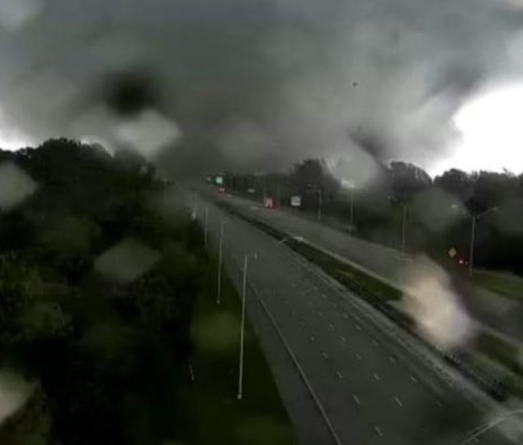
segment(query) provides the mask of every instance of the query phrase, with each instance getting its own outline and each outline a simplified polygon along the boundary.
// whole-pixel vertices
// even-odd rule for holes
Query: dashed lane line
[[[397,397],[395,397],[395,402],[401,407],[403,407],[403,404],[401,400]]]
[[[383,437],[383,433],[381,429],[376,425],[374,426],[374,430],[379,437]]]
[[[377,373],[373,373],[373,376],[376,381],[380,381],[380,377]]]
[[[361,401],[357,395],[353,395],[353,398],[355,402],[359,405],[361,405]]]

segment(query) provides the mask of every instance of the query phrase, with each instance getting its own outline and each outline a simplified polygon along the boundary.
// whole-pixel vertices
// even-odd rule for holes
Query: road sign
[[[301,197],[299,196],[292,196],[290,202],[291,207],[301,207]]]
[[[456,249],[454,247],[450,249],[449,248],[448,254],[450,258],[454,258],[458,253]]]

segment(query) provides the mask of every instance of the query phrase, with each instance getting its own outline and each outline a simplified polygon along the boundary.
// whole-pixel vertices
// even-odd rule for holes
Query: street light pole
[[[221,297],[222,275],[223,251],[224,229],[224,222],[225,221],[221,220],[220,224],[220,228],[219,251],[218,263],[217,284],[217,290],[216,305],[220,305],[221,301]]]
[[[195,192],[194,195],[194,200],[192,214],[192,220],[196,220],[197,219],[198,209],[198,196]]]
[[[472,214],[471,219],[472,220],[471,227],[470,249],[469,256],[469,277],[472,277],[473,273],[474,247],[475,249],[475,236],[476,224],[477,216]]]
[[[237,399],[242,401],[243,395],[243,378],[244,356],[244,340],[245,322],[246,302],[247,278],[249,258],[252,254],[256,260],[258,254],[255,252],[250,252],[252,253],[244,255],[243,270],[242,300],[241,311],[240,341],[239,366],[239,371],[238,390]]]
[[[318,203],[317,216],[317,220],[320,221],[321,221],[322,215],[322,208],[323,200],[321,188],[317,190],[318,196]]]
[[[246,306],[247,281],[249,260],[252,255],[257,260],[257,252],[252,252],[244,256],[243,269],[242,296],[241,313],[240,336],[239,368],[238,379],[238,387],[237,400],[243,400],[243,379],[244,357],[244,334],[245,328]],[[290,240],[295,240],[299,242],[304,242],[304,238],[300,236],[289,236],[277,242],[275,247],[278,247]]]
[[[350,192],[350,233],[351,237],[353,235],[354,223],[354,191],[351,187]]]
[[[204,217],[204,247],[207,248],[208,238],[208,207],[206,204],[205,208]]]
[[[471,215],[472,222],[471,227],[470,249],[469,256],[469,277],[472,277],[473,273],[473,266],[475,246],[475,234],[477,221],[481,220],[487,215],[498,210],[498,207],[492,207],[479,214]]]
[[[402,227],[402,250],[404,254],[406,251],[406,224],[408,208],[406,205],[403,205]]]

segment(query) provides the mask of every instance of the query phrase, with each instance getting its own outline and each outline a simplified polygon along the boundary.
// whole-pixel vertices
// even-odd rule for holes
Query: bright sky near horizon
[[[461,134],[461,140],[452,148],[450,156],[442,160],[429,170],[433,174],[439,174],[451,168],[455,168],[467,171],[476,171],[483,170],[500,172],[505,169],[516,174],[523,173],[523,83],[487,87],[479,94],[460,108],[453,118],[454,124]]]

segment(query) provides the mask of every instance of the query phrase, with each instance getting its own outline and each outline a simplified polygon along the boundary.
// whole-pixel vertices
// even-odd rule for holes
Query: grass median
[[[504,296],[518,300],[523,303],[523,278],[513,275],[505,274],[489,271],[475,270],[472,279],[473,282],[487,289]]]
[[[208,292],[198,298],[194,309],[191,333],[194,348],[191,362],[194,374],[194,381],[183,387],[182,394],[182,404],[184,411],[178,430],[182,432],[179,443],[186,445],[213,445],[220,443],[231,445],[297,445],[298,441],[294,430],[283,404],[270,369],[251,326],[247,323],[245,337],[244,395],[243,401],[237,401],[239,332],[240,322],[240,299],[232,283],[224,276],[222,292],[222,303],[216,306],[215,298],[216,274],[211,272],[208,279]],[[216,271],[216,266],[212,263],[211,267]]]

